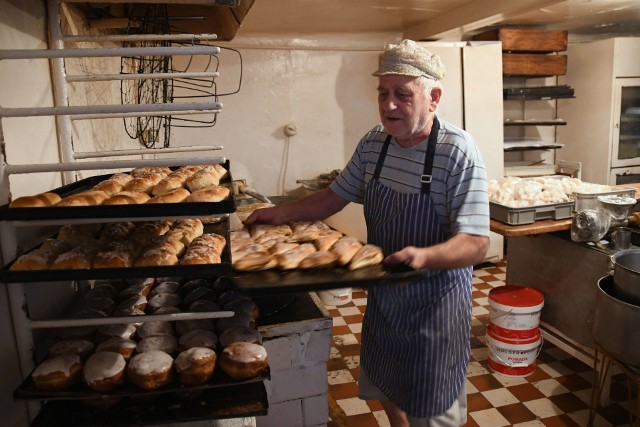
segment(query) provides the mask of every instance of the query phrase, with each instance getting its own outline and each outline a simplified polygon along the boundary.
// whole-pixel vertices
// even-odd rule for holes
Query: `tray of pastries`
[[[144,167],[136,168],[127,173],[117,173],[90,177],[48,192],[16,198],[8,204],[0,206],[0,220],[21,220],[108,218],[195,216],[208,216],[234,212],[235,203],[229,160],[222,164],[174,167]]]
[[[420,277],[427,272],[400,266],[389,267],[382,264],[384,257],[382,249],[375,245],[362,243],[357,239],[332,228],[322,221],[300,221],[276,226],[261,224],[230,232],[230,240],[232,264],[233,271],[229,279],[239,288],[254,295],[276,293],[286,291],[294,292],[322,290],[356,286],[361,287],[385,283],[407,282]],[[256,208],[268,207],[264,202],[252,205],[239,205],[237,213],[241,220]]]
[[[184,219],[134,222],[130,221],[90,224],[64,224],[55,236],[46,239],[36,247],[20,255],[12,262],[0,269],[0,280],[6,283],[123,278],[138,278],[164,276],[209,276],[227,273],[231,270],[228,226],[226,221],[212,224],[204,224],[198,218],[182,218]]]
[[[247,295],[233,288],[226,280],[165,278],[149,278],[136,280],[108,281],[95,281],[81,299],[71,319],[131,317],[131,323],[88,324],[56,328],[45,359],[41,361],[13,395],[18,399],[57,400],[88,400],[111,397],[115,404],[122,396],[143,398],[161,394],[172,393],[185,398],[196,398],[204,389],[238,385],[269,379],[268,356],[255,323],[259,315],[259,308]],[[213,318],[194,318],[175,321],[153,319],[159,314],[218,312],[232,312],[232,316]]]

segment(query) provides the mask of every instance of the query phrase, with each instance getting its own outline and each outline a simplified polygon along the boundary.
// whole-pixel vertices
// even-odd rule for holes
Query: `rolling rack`
[[[75,152],[73,144],[73,125],[75,121],[111,118],[170,117],[174,115],[187,116],[210,114],[217,115],[222,109],[222,104],[216,100],[199,102],[170,102],[133,103],[118,105],[89,105],[75,106],[69,104],[69,83],[89,84],[99,81],[155,81],[174,78],[203,80],[212,82],[219,73],[208,71],[181,71],[166,70],[162,73],[66,75],[65,60],[70,58],[143,57],[149,55],[156,57],[169,57],[180,55],[216,57],[220,51],[219,47],[208,45],[176,46],[171,43],[216,40],[214,34],[140,34],[109,36],[80,36],[62,35],[62,3],[77,3],[77,1],[47,0],[50,49],[36,50],[0,50],[0,60],[49,59],[54,99],[54,107],[0,108],[0,118],[55,116],[60,163],[44,164],[8,164],[4,151],[0,151],[0,204],[9,201],[9,175],[48,172],[60,172],[63,185],[73,185],[77,180],[76,172],[87,170],[131,169],[136,167],[197,165],[229,162],[221,157],[202,156],[198,158],[144,158],[163,154],[222,150],[219,145],[171,148],[81,152]],[[11,280],[6,283],[17,350],[22,378],[28,378],[35,367],[36,349],[35,334],[51,328],[106,323],[128,323],[132,320],[126,317],[98,319],[33,319],[33,313],[55,311],[54,306],[60,306],[74,296],[78,284],[54,277],[47,280],[47,302],[51,307],[32,307],[29,295],[35,293],[33,286],[25,281]],[[96,214],[87,218],[71,217],[49,217],[21,219],[0,219],[2,261],[14,260],[24,248],[29,248],[51,234],[52,226],[75,222],[110,222],[113,218]],[[248,416],[266,413],[267,404],[265,386],[260,382],[251,385],[243,396],[230,389],[222,394],[253,397],[257,404],[242,406],[237,411],[249,411]],[[233,312],[220,311],[153,315],[153,321],[200,319],[232,316]],[[33,422],[38,419],[38,425],[55,425],[55,419],[39,420],[43,408],[51,404],[35,400],[27,400],[27,418]],[[125,47],[65,48],[66,42],[121,43],[135,46]],[[65,415],[69,402],[64,399],[47,414]],[[223,211],[215,211],[209,216],[226,217],[234,210],[234,206],[224,206]],[[194,408],[184,410],[192,417],[211,417],[211,413],[198,412],[194,402]],[[216,5],[220,1],[191,0],[172,3]],[[144,218],[134,215],[131,219],[139,220],[160,219],[167,216],[167,212],[162,212]],[[134,160],[90,160],[123,156],[141,156]],[[228,410],[214,415],[223,418],[234,417],[231,402]],[[172,415],[160,410],[152,421],[156,422]],[[135,47],[145,42],[163,42],[163,46]],[[194,217],[194,213],[185,208],[184,217]],[[148,319],[149,315],[136,317],[137,321]],[[87,419],[95,419],[95,414],[88,413]],[[157,407],[171,407],[165,402]],[[207,216],[197,211],[197,217]],[[1,126],[0,139],[4,143]],[[115,0],[106,3],[121,3]],[[151,3],[143,0],[137,3]],[[119,215],[118,220],[126,220]]]

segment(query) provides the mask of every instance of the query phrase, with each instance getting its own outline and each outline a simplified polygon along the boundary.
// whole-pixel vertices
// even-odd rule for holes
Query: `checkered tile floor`
[[[489,427],[512,426],[522,427],[545,426],[587,426],[594,373],[593,368],[574,358],[546,341],[538,357],[535,371],[527,377],[508,377],[492,372],[487,363],[488,351],[485,341],[486,326],[489,322],[489,307],[488,294],[491,289],[505,284],[507,262],[502,262],[484,266],[474,270],[473,287],[473,315],[471,347],[472,351],[466,385],[468,397],[468,427]],[[355,426],[390,426],[379,401],[362,401],[357,398],[357,386],[362,319],[366,306],[366,294],[363,290],[353,289],[351,302],[337,307],[327,307],[333,318],[333,343],[328,368],[330,427]],[[610,404],[605,407],[598,407],[594,427],[629,426],[629,409],[635,410],[636,389],[632,391],[633,395],[631,402],[628,397],[626,376],[620,374],[613,377],[610,392]]]

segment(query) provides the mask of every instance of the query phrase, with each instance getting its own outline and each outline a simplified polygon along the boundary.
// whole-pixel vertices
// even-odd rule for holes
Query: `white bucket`
[[[320,291],[316,292],[323,304],[330,306],[340,306],[351,302],[352,298],[352,288],[341,288],[339,289],[335,289],[324,291]]]
[[[490,317],[490,323],[506,331],[500,331],[500,335],[507,335],[507,331],[531,331],[533,333],[538,327],[540,320],[541,311],[544,304],[544,296],[537,290],[531,288],[509,285],[493,288],[489,293]]]
[[[489,356],[488,361],[490,368],[496,372],[507,376],[516,377],[522,377],[527,376],[534,372],[536,365],[536,360],[542,348],[543,340],[539,329],[535,329],[535,333],[532,337],[522,338],[511,338],[505,337],[499,334],[496,328],[489,325],[486,336],[486,342],[489,349]]]

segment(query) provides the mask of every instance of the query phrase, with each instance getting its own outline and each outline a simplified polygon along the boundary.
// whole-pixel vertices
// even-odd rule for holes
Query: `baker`
[[[364,135],[346,167],[328,188],[293,203],[255,211],[246,221],[247,225],[261,223],[280,224],[292,221],[323,219],[341,210],[350,202],[363,204],[369,242],[381,246],[386,254],[385,264],[405,264],[415,269],[425,269],[425,275],[409,284],[373,285],[368,291],[367,306],[363,321],[359,381],[359,398],[369,400],[380,400],[392,426],[458,426],[466,423],[466,395],[464,384],[470,349],[470,333],[472,313],[472,266],[484,260],[489,243],[489,215],[486,170],[480,153],[471,135],[437,116],[436,111],[443,94],[442,82],[445,70],[440,58],[416,42],[405,40],[384,50],[374,76],[378,77],[378,106],[381,123]]]

